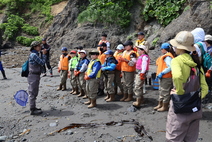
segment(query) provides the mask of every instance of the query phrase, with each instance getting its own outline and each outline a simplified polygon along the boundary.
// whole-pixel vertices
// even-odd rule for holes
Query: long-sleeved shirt
[[[29,63],[33,65],[39,65],[43,66],[46,62],[46,55],[42,55],[42,59],[40,56],[39,58],[39,54],[36,50],[32,50],[30,55],[29,58]]]
[[[102,70],[105,71],[114,71],[116,67],[116,64],[118,64],[117,60],[113,57],[108,57],[102,66]]]
[[[166,74],[170,72],[171,70],[171,64],[172,58],[169,56],[167,56],[164,60],[166,64],[167,68],[166,68],[161,72],[164,74]]]
[[[147,56],[143,56],[142,58],[142,62],[141,67],[142,70],[138,72],[139,74],[142,73],[146,73],[147,70],[148,58]]]
[[[101,68],[101,63],[98,61],[94,63],[92,67],[92,72],[87,76],[90,78],[96,78],[96,77],[98,73]],[[92,59],[91,62],[93,61]]]

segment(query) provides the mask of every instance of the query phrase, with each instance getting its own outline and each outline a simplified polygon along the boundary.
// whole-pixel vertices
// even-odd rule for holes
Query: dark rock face
[[[190,31],[196,28],[197,27],[202,27],[205,31],[206,34],[212,34],[212,13],[210,7],[210,3],[206,1],[191,1],[190,4],[191,9],[188,10],[183,12],[178,18],[174,20],[167,26],[165,28],[162,32],[160,36],[160,41],[158,42],[164,42],[169,40],[175,36],[179,31],[181,31],[185,30]]]
[[[111,44],[111,48],[115,48],[115,46],[117,46],[120,41],[124,42],[125,41],[125,37],[119,35],[123,35],[126,31],[123,30],[116,27],[113,27],[107,28],[102,25],[96,25],[88,23],[82,24],[82,25],[77,23],[77,17],[79,13],[80,13],[79,8],[82,4],[89,3],[85,0],[69,0],[68,4],[67,5],[62,12],[55,17],[53,23],[49,29],[49,30],[45,36],[47,37],[48,41],[52,46],[54,48],[60,48],[64,46],[68,48],[73,48],[77,46],[82,46],[85,48],[96,48],[99,41],[102,33],[106,33]]]

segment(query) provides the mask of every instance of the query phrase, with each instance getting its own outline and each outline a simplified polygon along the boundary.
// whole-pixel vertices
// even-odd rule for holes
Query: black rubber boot
[[[30,115],[39,115],[43,113],[41,109],[35,108],[31,108],[30,111],[31,111]]]

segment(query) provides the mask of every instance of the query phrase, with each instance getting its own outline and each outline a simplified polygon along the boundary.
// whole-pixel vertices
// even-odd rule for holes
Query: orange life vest
[[[106,58],[106,54],[103,53],[99,55],[98,58],[100,60],[101,64],[104,64]]]
[[[167,54],[161,56],[156,60],[157,70],[157,74],[156,75],[160,74],[166,67],[167,69],[167,66],[164,60],[168,55],[169,57],[174,58],[174,56],[169,52],[165,53]],[[172,76],[171,71],[168,73],[163,75],[163,78],[172,78]]]
[[[69,66],[68,68],[69,60],[69,56],[68,55],[64,57],[64,55],[61,55],[60,58],[59,65],[58,66],[59,70],[68,70]]]
[[[136,64],[133,66],[129,66],[128,63],[124,62],[122,62],[121,67],[122,72],[123,71],[130,72],[134,72],[136,69]],[[132,51],[125,51],[123,52],[123,56],[122,57],[128,60],[132,60],[131,59],[130,55],[133,53],[137,54],[134,52],[136,51],[130,50]]]
[[[116,64],[116,70],[121,70],[121,66],[122,62],[121,63],[120,59],[123,55],[123,52],[118,53],[118,52],[117,50],[114,54],[114,56],[118,62],[118,64]]]

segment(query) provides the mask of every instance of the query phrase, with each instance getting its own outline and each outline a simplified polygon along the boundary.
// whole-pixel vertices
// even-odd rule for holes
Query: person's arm
[[[136,59],[136,54],[134,53],[133,52],[130,56],[131,60],[127,63],[131,66],[134,66],[135,65],[137,60]]]
[[[170,72],[171,70],[171,64],[172,58],[168,56],[164,59],[164,60],[166,64],[167,68],[166,68],[160,73],[166,74]]]
[[[183,95],[185,91],[183,88],[183,81],[184,75],[183,77],[182,71],[180,65],[175,59],[176,58],[172,59],[171,63],[172,77],[173,83],[175,87],[176,91],[177,94],[179,95]]]
[[[87,69],[89,62],[86,60],[83,64],[80,70],[78,71],[81,72],[85,72]]]
[[[148,58],[147,56],[143,56],[142,61],[141,70],[142,68],[141,73],[146,73],[147,70]]]
[[[204,72],[202,68],[201,67],[200,78],[201,94],[201,98],[203,99],[208,93],[208,89],[209,90],[208,86],[206,82]]]
[[[104,66],[104,70],[110,71],[114,71],[116,67],[116,64],[114,63],[110,63],[110,65],[105,67]]]
[[[98,73],[98,72],[101,68],[101,64],[98,60],[98,62],[96,62],[93,64],[92,71],[90,75],[87,76],[90,78],[96,78],[96,76]]]
[[[107,50],[110,50],[110,43],[108,42],[106,42],[107,46]]]
[[[36,53],[32,53],[31,56],[32,59],[37,63],[42,66],[44,66],[46,62],[46,56],[47,55],[43,54],[41,59]]]

